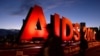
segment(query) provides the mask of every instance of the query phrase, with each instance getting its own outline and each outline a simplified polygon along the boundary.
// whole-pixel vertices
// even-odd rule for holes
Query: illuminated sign
[[[47,39],[47,38],[49,34],[49,33],[46,27],[46,22],[44,14],[42,8],[39,6],[35,5],[33,9],[32,7],[26,19],[23,27],[22,28],[22,32],[20,38],[21,36],[21,40],[30,40],[34,38],[42,38]],[[80,24],[76,23],[73,25],[72,23],[68,18],[64,17],[63,16],[60,20],[60,16],[57,14],[53,14],[55,15],[52,15],[51,19],[51,23],[53,26],[54,35],[55,35],[62,38],[63,41],[68,41],[72,39],[73,38],[76,40],[74,41],[79,41],[80,39]],[[85,28],[83,29],[85,33],[85,39],[87,39],[89,41],[93,39],[95,39],[95,35],[93,30],[88,28]],[[38,29],[37,25],[38,25],[39,23],[40,29]]]
[[[44,15],[41,7],[37,6],[33,7],[35,8],[31,8],[32,10],[31,9],[27,18],[28,19],[23,30],[22,34],[21,35],[21,39],[26,40],[30,40],[34,37],[42,37],[46,39],[48,35],[48,33],[46,29],[46,23]],[[41,29],[39,31],[36,27],[38,21],[39,22],[41,27]]]

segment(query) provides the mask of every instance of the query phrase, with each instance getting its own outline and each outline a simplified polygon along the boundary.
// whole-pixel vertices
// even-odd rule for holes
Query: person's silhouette
[[[84,36],[85,35],[85,31],[84,33],[83,28],[81,28],[80,31],[80,53],[79,51],[80,56],[85,56],[85,53],[88,47],[88,43]]]
[[[40,49],[40,54],[37,56],[64,56],[63,51],[63,49],[61,45],[62,41],[61,41],[60,37],[55,36],[53,33],[54,31],[53,32],[50,24],[48,24],[47,27],[49,33],[48,38],[44,44],[41,50]]]

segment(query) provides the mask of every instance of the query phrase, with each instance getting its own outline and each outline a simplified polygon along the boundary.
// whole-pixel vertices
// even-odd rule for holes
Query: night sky
[[[86,22],[86,26],[89,27],[99,27],[100,25],[100,0],[0,0],[0,28],[9,29],[20,29],[22,26],[22,22],[23,24],[22,20],[26,18],[27,15],[30,8],[31,7],[35,5],[36,4],[42,7],[43,9],[47,24],[48,23],[50,22],[50,15],[56,13],[58,13],[62,19],[62,15],[63,16],[70,19],[73,23],[77,22],[81,23],[79,22]]]

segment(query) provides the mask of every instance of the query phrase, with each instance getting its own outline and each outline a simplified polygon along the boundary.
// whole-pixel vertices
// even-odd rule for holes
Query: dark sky
[[[42,7],[45,15],[46,21],[48,24],[50,21],[50,15],[56,13],[58,13],[62,19],[62,16],[69,18],[73,23],[77,22],[81,23],[79,22],[86,22],[87,27],[91,27],[89,26],[95,27],[99,27],[100,25],[100,0],[0,0],[0,28],[11,29],[20,29],[22,25],[22,19],[25,19],[30,8],[30,7],[35,5],[36,4]]]

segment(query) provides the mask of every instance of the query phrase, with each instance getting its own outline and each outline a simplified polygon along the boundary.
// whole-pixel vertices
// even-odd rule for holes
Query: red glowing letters
[[[74,36],[73,34],[73,36],[76,41],[79,41],[80,39],[80,32],[79,34],[80,30],[80,25],[77,23],[75,23],[73,27]]]
[[[28,13],[28,17],[27,17],[23,27],[22,30],[21,37],[20,35],[21,39],[22,40],[30,40],[34,38],[42,38],[47,39],[49,33],[46,28],[46,23],[42,8],[36,5],[35,7],[31,9],[29,15]],[[78,41],[80,40],[80,30],[79,32],[80,28],[79,30],[80,27],[78,23],[74,24],[74,27],[72,23],[68,18],[62,17],[62,18],[61,20],[58,14],[54,14],[53,17],[52,19],[51,17],[51,25],[53,26],[53,30],[54,34],[55,35],[62,38],[62,40],[67,41],[71,40],[73,36],[75,40]],[[87,36],[87,37],[84,37],[86,38],[89,40],[89,38],[87,38],[88,37],[93,37],[89,35],[94,33],[89,33],[93,31],[88,29],[86,32]],[[41,29],[38,29],[37,24],[39,24]]]
[[[43,37],[45,39],[47,39],[48,33],[46,27],[46,23],[44,15],[41,7],[37,6],[35,6],[31,11],[29,14],[28,18],[27,16],[27,21],[21,35],[21,39],[24,40],[31,40],[33,38],[38,37],[36,38]],[[71,29],[73,29],[71,21],[64,17],[63,17],[61,21],[62,21],[62,25],[61,28],[62,26],[61,32],[62,30],[61,34],[62,32],[62,37],[61,35],[63,41],[64,40],[71,40],[73,34],[73,30]],[[53,25],[54,29],[54,32],[56,36],[60,36],[60,19],[58,14],[55,14],[53,19],[54,21],[54,27]],[[38,30],[36,26],[37,22],[39,22],[41,27],[41,30]],[[68,28],[69,26],[70,33],[67,35],[65,34],[69,32],[66,32],[66,28]],[[68,27],[66,27],[67,24]]]
[[[55,15],[51,15],[51,24],[53,28],[54,34],[55,35],[58,37],[60,36],[60,18],[58,14],[53,14]]]
[[[45,18],[43,13],[42,8],[36,5],[33,9],[32,7],[32,10],[30,12],[28,17],[26,18],[28,19],[22,32],[21,37],[22,40],[31,40],[32,38],[39,37],[43,37],[45,40],[47,38],[48,34],[46,27],[46,23]],[[37,22],[41,23],[40,24],[41,30],[38,30],[36,26]]]
[[[61,25],[62,29],[60,30],[62,30],[61,34],[62,32],[62,38],[63,40],[67,40],[68,41],[72,39],[73,34],[73,30],[71,29],[73,29],[72,22],[68,19],[64,17],[62,17],[62,27]],[[68,30],[66,29],[69,28]]]

